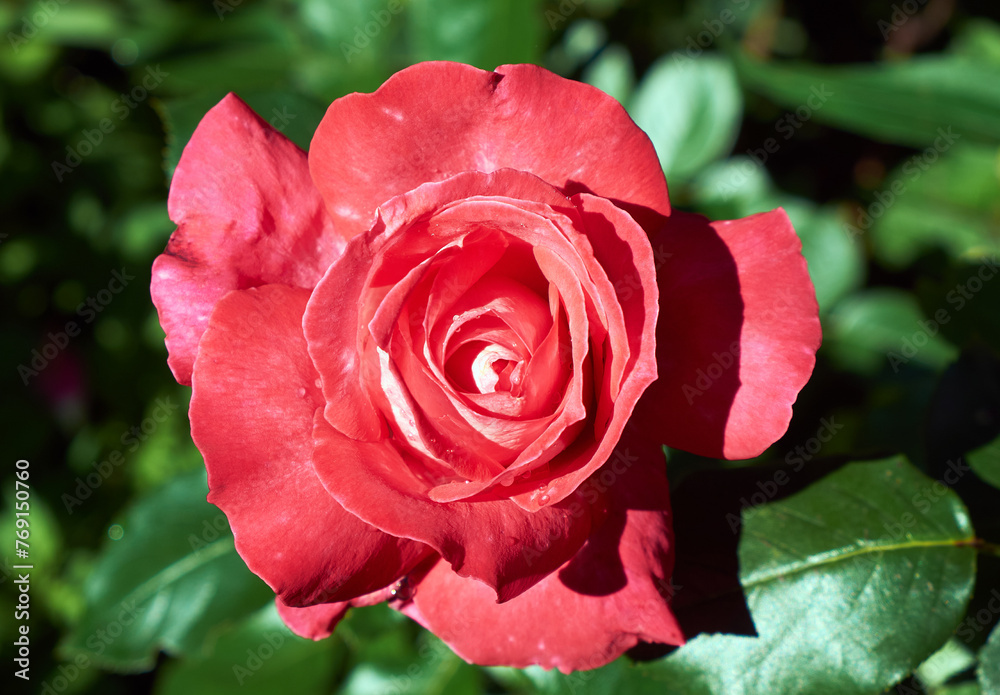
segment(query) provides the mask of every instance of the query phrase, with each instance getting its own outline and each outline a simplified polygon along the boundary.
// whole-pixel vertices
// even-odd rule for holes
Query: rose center
[[[520,384],[523,371],[524,364],[516,353],[506,347],[494,344],[486,347],[477,354],[472,363],[471,369],[476,388],[479,393],[494,393],[500,391],[509,392]]]
[[[530,362],[529,355],[520,353],[517,345],[481,340],[475,340],[461,345],[449,359],[446,372],[453,385],[461,392],[469,394],[479,394],[508,393],[516,398],[521,395],[523,377]]]

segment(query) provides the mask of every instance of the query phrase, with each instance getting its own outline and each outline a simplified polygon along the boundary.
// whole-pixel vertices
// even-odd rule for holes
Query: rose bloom
[[[209,499],[227,514],[241,558],[275,591],[279,614],[294,632],[316,640],[330,635],[349,607],[386,601],[433,632],[468,661],[488,665],[556,667],[565,672],[602,666],[641,641],[678,645],[686,639],[671,610],[673,543],[663,444],[708,456],[742,458],[758,455],[786,430],[795,396],[811,374],[820,337],[817,305],[798,240],[783,210],[717,224],[670,208],[665,179],[652,144],[613,97],[531,65],[502,66],[492,73],[461,64],[431,62],[404,69],[371,94],[350,94],[331,104],[305,154],[231,93],[204,117],[184,151],[169,191],[169,214],[178,226],[153,268],[152,290],[176,379],[192,386],[191,431],[208,467]]]

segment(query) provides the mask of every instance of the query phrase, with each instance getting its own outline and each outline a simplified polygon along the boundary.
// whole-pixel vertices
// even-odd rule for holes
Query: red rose
[[[665,181],[652,145],[616,101],[597,90],[529,65],[503,66],[493,73],[451,63],[423,63],[397,73],[374,94],[352,94],[332,103],[305,155],[231,94],[205,116],[183,153],[170,190],[169,209],[179,227],[155,264],[152,289],[177,380],[192,384],[191,435],[207,461],[211,501],[226,511],[242,558],[275,590],[281,615],[294,631],[313,638],[328,636],[349,606],[387,600],[476,663],[580,669],[600,667],[640,640],[678,644],[684,639],[669,607],[673,539],[661,442],[707,455],[741,457],[758,454],[785,430],[796,394],[810,374],[819,338],[817,307],[798,241],[782,211],[719,224],[670,210]]]

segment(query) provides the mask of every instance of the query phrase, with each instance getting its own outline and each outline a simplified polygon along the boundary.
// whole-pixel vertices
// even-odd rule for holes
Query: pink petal
[[[525,512],[508,500],[463,501],[440,503],[429,500],[407,465],[391,442],[363,442],[344,436],[329,425],[321,415],[315,421],[316,452],[314,463],[316,472],[329,492],[343,507],[370,524],[394,536],[407,537],[428,545],[443,556],[459,574],[483,582],[495,598],[505,602],[532,586],[575,554],[590,534],[600,515],[591,508],[601,498],[597,494],[585,500],[578,494],[533,513]],[[532,553],[525,551],[528,547],[540,549]]]
[[[611,359],[605,383],[596,385],[598,404],[594,415],[596,431],[593,443],[587,450],[575,452],[581,462],[574,470],[562,471],[544,492],[553,499],[560,499],[602,465],[618,442],[637,402],[657,375],[654,332],[657,325],[658,294],[653,252],[642,229],[623,212],[605,200],[581,193],[574,198],[580,210],[593,256],[587,259],[590,275],[605,274],[606,282],[594,282],[603,305],[613,319],[608,338]],[[537,509],[540,497],[533,491],[514,499],[528,510]]]
[[[300,605],[349,599],[379,589],[397,580],[431,551],[426,546],[382,533],[343,509],[326,491],[313,470],[313,417],[323,404],[300,325],[309,291],[269,284],[252,290],[232,292],[219,302],[204,336],[194,371],[190,415],[193,438],[204,457],[209,476],[209,500],[225,511],[233,530],[237,549],[251,570],[263,578],[287,605]]]
[[[626,203],[625,208],[643,224],[670,211],[665,180],[653,146],[617,101],[587,84],[570,81],[534,65],[502,65],[493,73],[457,63],[428,62],[414,65],[397,73],[372,94],[351,94],[335,101],[328,110],[310,145],[310,170],[332,216],[349,237],[364,232],[372,223],[375,208],[385,201],[427,182],[443,180],[465,171],[489,172],[508,167],[534,174],[570,195],[583,191]]]
[[[302,607],[289,606],[278,596],[275,600],[278,615],[290,630],[299,636],[317,641],[331,636],[336,626],[351,607],[365,607],[388,601],[398,600],[395,587],[406,582],[402,581],[393,585],[347,601],[324,603]],[[428,558],[428,562],[435,561]]]
[[[647,390],[635,412],[657,441],[701,455],[736,459],[757,456],[786,431],[796,396],[811,375],[821,338],[817,301],[798,239],[783,209],[736,220],[710,223],[702,216],[675,212],[651,240],[659,265],[660,318],[656,335],[659,379]]]
[[[174,175],[168,203],[170,217],[178,225],[164,253],[154,261],[151,292],[166,336],[170,367],[178,381],[188,385],[199,342],[215,304],[229,291],[273,283],[311,289],[328,266],[342,252],[345,242],[336,232],[310,177],[305,153],[259,117],[234,94],[230,94],[205,115],[185,149]]]
[[[667,484],[661,461],[646,457],[637,462],[615,457],[584,485],[584,490],[605,493],[610,513],[601,528],[594,533],[573,559],[524,593],[502,604],[495,603],[493,593],[481,583],[458,576],[445,562],[437,562],[417,584],[411,601],[399,609],[425,626],[467,661],[482,665],[501,665],[522,668],[533,664],[566,672],[597,668],[613,660],[640,640],[681,645],[685,639],[669,607],[673,554]]]
[[[280,617],[287,627],[299,636],[317,641],[331,636],[335,628],[351,606],[350,602],[326,603],[303,607],[291,607],[284,603],[279,596],[276,600],[277,611]]]

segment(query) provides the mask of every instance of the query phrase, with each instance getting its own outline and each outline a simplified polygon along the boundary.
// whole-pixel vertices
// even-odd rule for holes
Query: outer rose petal
[[[307,290],[270,285],[250,290],[232,292],[219,302],[205,333],[194,372],[190,415],[193,439],[204,456],[209,476],[209,500],[224,510],[233,528],[237,550],[254,573],[262,577],[288,606],[348,599],[382,588],[398,579],[430,552],[426,546],[384,534],[344,510],[325,490],[313,470],[312,420],[323,401],[315,383],[317,375],[308,356],[300,322],[309,294]]]
[[[415,588],[412,601],[399,609],[435,633],[464,659],[482,665],[524,667],[535,664],[565,672],[597,668],[613,660],[640,640],[682,645],[685,638],[668,605],[673,550],[667,482],[660,462],[645,456],[629,467],[619,458],[601,470],[612,476],[607,495],[610,511],[607,520],[572,560],[523,594],[501,605],[494,602],[492,592],[481,584],[458,576],[443,562],[437,562]],[[601,486],[599,474],[586,485]]]
[[[670,210],[663,171],[651,142],[616,100],[593,87],[562,78],[535,65],[507,65],[490,72],[458,63],[424,62],[399,71],[372,94],[350,94],[331,104],[310,145],[310,170],[339,228],[352,237],[370,227],[375,209],[383,202],[427,182],[440,181],[465,171],[491,172],[503,167],[533,173],[569,195],[584,191],[620,202],[644,226],[657,215],[668,215]]]
[[[438,503],[413,490],[413,482],[404,478],[406,465],[390,442],[362,442],[340,434],[318,412],[315,422],[316,451],[314,459],[316,472],[331,495],[347,509],[370,524],[395,536],[405,536],[429,545],[463,575],[481,581],[494,600],[506,601],[528,589],[575,554],[600,522],[601,511],[592,507],[602,497],[594,492],[585,502],[579,493],[532,513],[523,511],[510,500]]]
[[[292,607],[285,604],[278,596],[275,600],[278,614],[287,627],[299,636],[314,640],[324,639],[332,635],[335,628],[351,606],[350,602],[325,603],[306,607]]]
[[[657,441],[701,455],[737,459],[757,456],[785,432],[792,413],[791,405],[812,372],[821,337],[816,298],[799,241],[783,209],[735,220],[709,223],[703,216],[674,212],[650,241],[659,260],[658,281],[661,306],[656,338],[659,377],[641,398],[634,415]]]
[[[189,384],[199,341],[214,306],[228,291],[272,283],[309,288],[315,285],[328,265],[341,254],[345,241],[337,235],[309,175],[306,154],[258,116],[234,94],[230,94],[205,115],[182,154],[171,185],[168,206],[171,219],[178,225],[164,253],[154,261],[151,291],[166,338],[170,366],[179,383]]]
[[[394,591],[389,587],[346,601],[326,603],[302,607],[288,606],[279,596],[274,599],[279,616],[289,629],[299,636],[317,641],[331,636],[336,626],[351,607],[369,606],[394,599]]]

